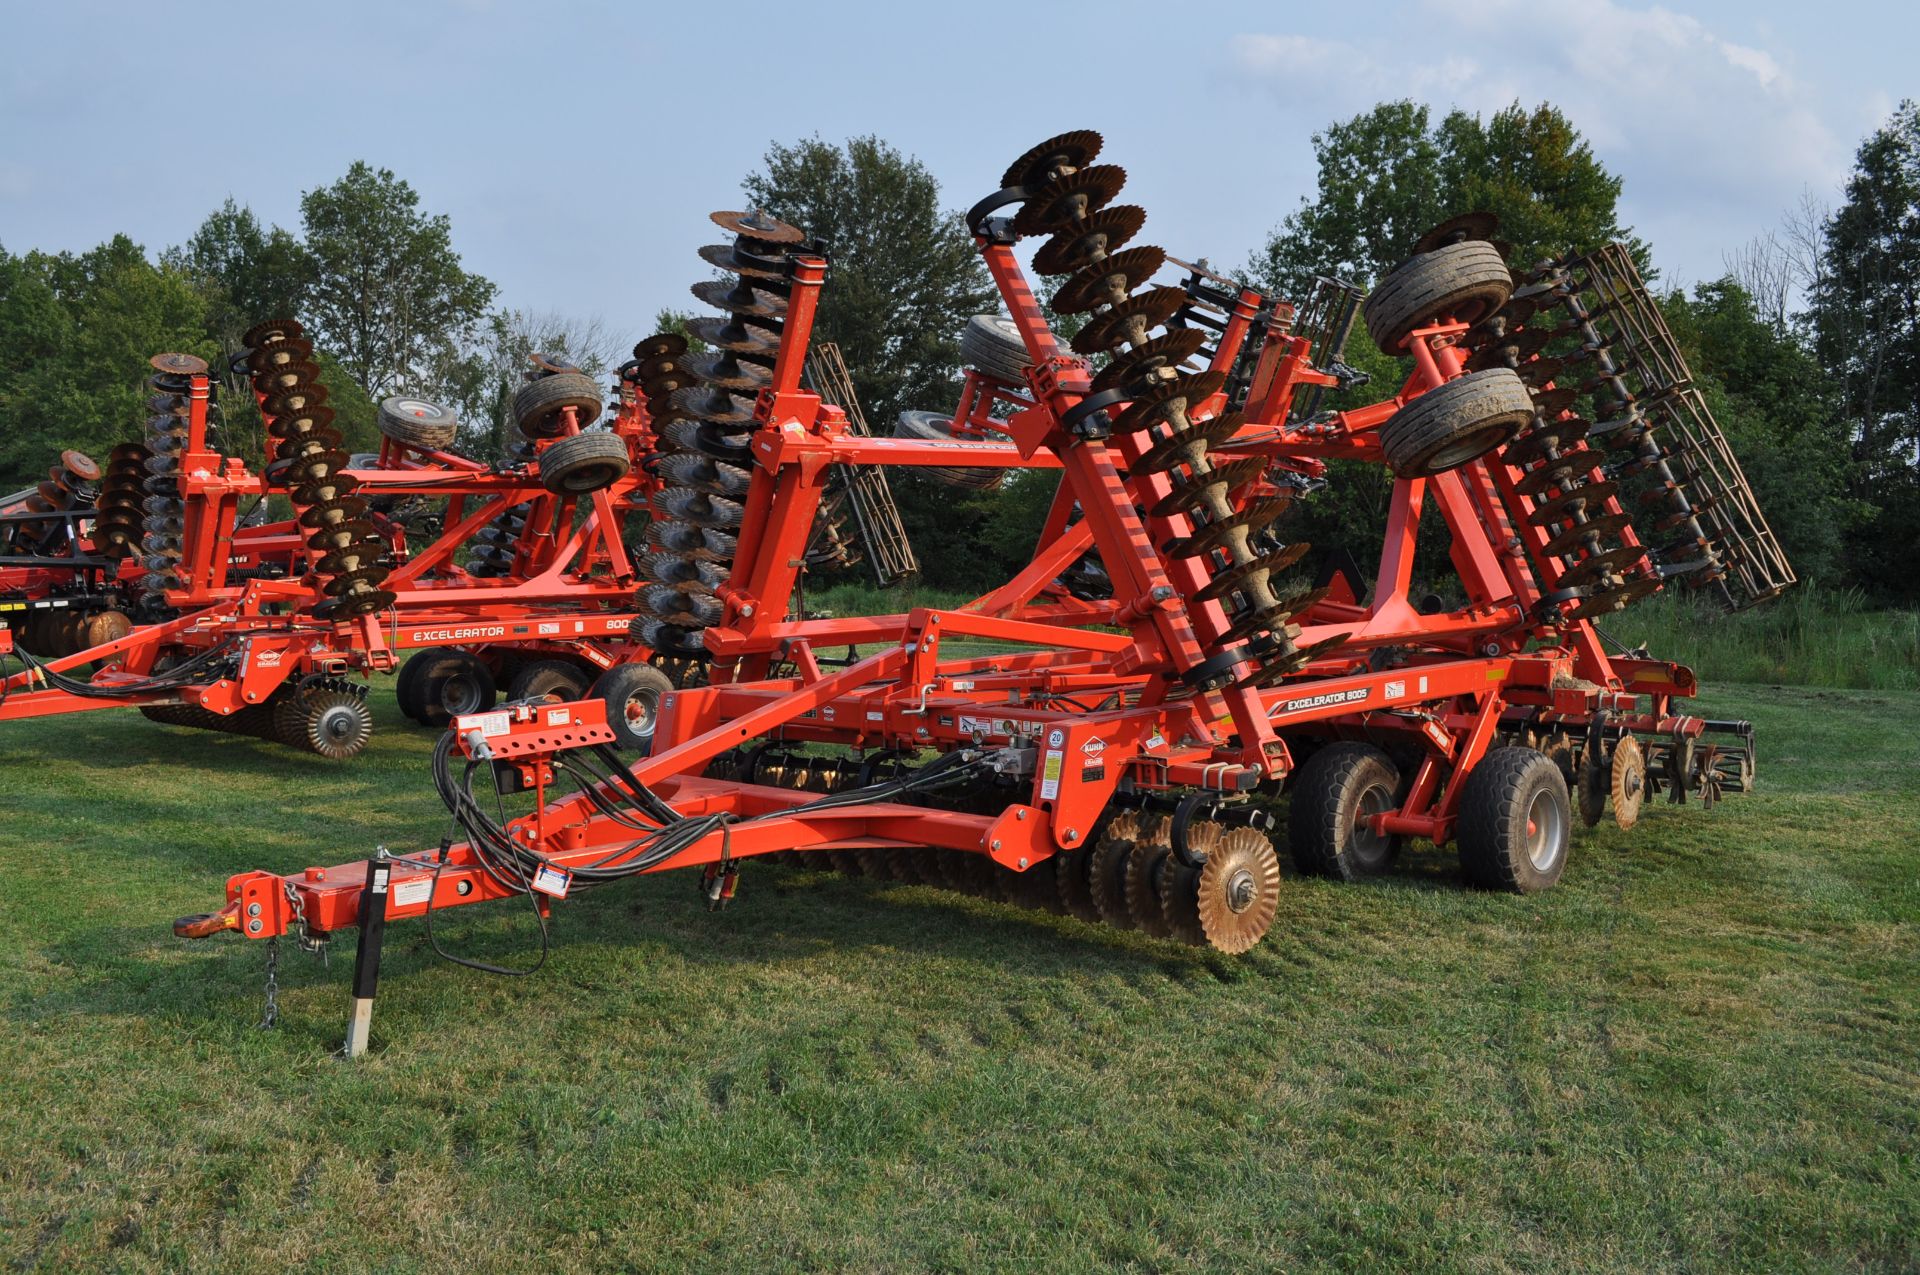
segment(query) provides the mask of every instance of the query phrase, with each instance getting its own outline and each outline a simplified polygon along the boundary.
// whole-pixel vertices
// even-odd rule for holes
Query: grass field
[[[488,978],[435,961],[415,923],[392,928],[371,1056],[355,1065],[328,1058],[343,1030],[351,944],[326,968],[288,951],[279,1031],[260,1033],[261,947],[172,940],[167,920],[217,904],[226,875],[436,844],[445,826],[426,774],[427,736],[403,728],[384,689],[372,752],[337,769],[264,744],[102,712],[0,732],[0,953],[0,1260],[16,1269],[643,1270],[1903,1270],[1920,1262],[1920,793],[1914,729],[1920,694],[1742,687],[1718,690],[1705,707],[1759,723],[1762,791],[1711,812],[1658,805],[1635,831],[1584,834],[1560,888],[1530,900],[1464,890],[1449,855],[1415,850],[1394,877],[1364,888],[1293,879],[1267,942],[1238,960],[933,891],[776,870],[749,871],[735,909],[706,915],[684,873],[613,887],[564,906],[549,967],[531,980]],[[525,911],[503,908],[449,916],[444,940],[498,961],[530,958],[535,944]]]

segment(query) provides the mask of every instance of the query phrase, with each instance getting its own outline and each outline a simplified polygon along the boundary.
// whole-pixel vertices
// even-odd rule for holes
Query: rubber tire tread
[[[1000,315],[976,315],[969,319],[960,336],[959,345],[962,362],[1002,381],[1023,386],[1032,361],[1011,319]]]
[[[1491,241],[1466,239],[1413,257],[1387,274],[1372,291],[1363,306],[1364,323],[1379,349],[1390,354],[1403,354],[1411,332],[1447,316],[1472,324],[1500,309],[1516,286],[1510,268]]]
[[[377,414],[377,427],[383,436],[406,445],[433,450],[447,450],[456,439],[458,425],[457,418],[451,410],[423,399],[397,394],[381,401]],[[434,408],[438,415],[426,417],[400,411],[395,404],[414,402]]]
[[[569,701],[585,698],[588,690],[587,679],[576,666],[559,660],[538,660],[526,664],[514,676],[508,688],[508,699],[516,701],[539,695],[558,694],[561,699]]]
[[[955,441],[951,418],[937,412],[914,410],[900,412],[893,434],[897,438],[944,442]],[[945,485],[970,489],[986,489],[999,485],[1006,471],[995,468],[967,468],[936,466],[915,466],[915,470],[923,477]]]
[[[560,430],[552,424],[560,411],[569,406],[578,408],[578,422],[583,427],[596,422],[604,407],[597,382],[583,373],[559,373],[528,382],[515,392],[512,402],[513,416],[522,434],[529,438],[556,437]]]
[[[552,444],[538,456],[539,475],[544,488],[557,495],[583,495],[609,487],[624,478],[632,466],[626,441],[618,435],[604,432],[590,432],[564,438]],[[566,479],[575,472],[602,466],[618,470],[611,477],[590,487],[574,487],[566,485]]]
[[[1449,381],[1417,397],[1398,410],[1380,429],[1380,442],[1389,468],[1400,478],[1425,478],[1466,464],[1503,446],[1531,420],[1534,411],[1531,394],[1519,376],[1509,368],[1490,368]],[[1430,463],[1436,451],[1497,423],[1506,434],[1477,454],[1436,469]]]
[[[1557,882],[1564,870],[1571,847],[1564,847],[1551,876],[1543,876],[1532,865],[1525,851],[1524,811],[1531,803],[1529,789],[1543,784],[1557,795],[1570,844],[1573,815],[1570,796],[1558,765],[1540,751],[1517,746],[1489,751],[1465,778],[1455,833],[1461,866],[1471,881],[1485,888],[1525,894],[1538,893]]]
[[[1339,853],[1339,832],[1352,826],[1359,794],[1365,789],[1358,781],[1374,771],[1397,792],[1400,774],[1384,751],[1365,743],[1346,741],[1331,744],[1315,751],[1298,771],[1288,815],[1289,846],[1294,863],[1302,873],[1351,882],[1367,876],[1350,856]]]
[[[632,728],[625,715],[626,704],[636,695],[651,689],[654,696],[655,713],[654,720],[657,727],[660,697],[674,692],[674,683],[664,672],[648,664],[626,663],[607,670],[592,686],[590,695],[605,701],[608,724],[616,736],[615,747],[645,756],[651,751],[652,732],[642,735]]]

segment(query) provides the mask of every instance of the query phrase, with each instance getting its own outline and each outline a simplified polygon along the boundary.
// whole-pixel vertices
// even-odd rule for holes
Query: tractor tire
[[[1527,894],[1541,892],[1558,882],[1566,866],[1573,816],[1566,783],[1556,762],[1534,749],[1510,747],[1488,752],[1465,778],[1456,831],[1460,861],[1467,878],[1485,888]]]
[[[1402,837],[1379,836],[1359,827],[1360,819],[1399,808],[1400,774],[1384,751],[1364,743],[1340,742],[1318,749],[1298,771],[1287,824],[1293,861],[1301,872],[1351,882],[1388,871],[1400,853]]]
[[[1533,400],[1524,382],[1509,368],[1490,368],[1449,381],[1407,402],[1380,428],[1380,441],[1388,465],[1398,478],[1428,478],[1464,465],[1509,442],[1533,417]]]
[[[555,660],[541,660],[528,663],[515,674],[509,686],[508,698],[511,702],[550,696],[555,696],[564,702],[586,698],[588,683],[580,669],[571,664]]]
[[[611,433],[595,432],[576,435],[554,443],[538,456],[539,475],[544,488],[557,495],[577,495],[601,490],[617,482],[629,472],[631,463],[625,439]]]
[[[994,378],[1019,386],[1025,384],[1027,370],[1033,365],[1017,327],[1010,318],[1000,315],[978,315],[969,319],[960,336],[959,345],[963,363]]]
[[[675,690],[673,681],[662,671],[647,664],[627,663],[608,670],[593,685],[591,694],[605,702],[608,724],[616,736],[616,747],[645,756],[651,749],[661,697]]]
[[[478,657],[462,652],[441,651],[424,667],[418,677],[415,691],[421,710],[416,720],[430,727],[444,727],[455,717],[486,711],[494,706],[497,696],[495,680],[490,669]]]
[[[1412,331],[1446,319],[1472,324],[1496,312],[1515,289],[1512,274],[1497,248],[1487,240],[1468,240],[1447,245],[1415,256],[1386,275],[1367,298],[1362,311],[1369,332],[1379,349],[1390,354],[1404,354]]]
[[[429,649],[414,652],[402,666],[396,678],[395,689],[395,698],[400,711],[409,719],[423,724],[424,701],[421,696],[422,675],[429,664],[445,653],[441,651]]]
[[[425,400],[403,395],[390,397],[380,402],[377,418],[378,429],[384,437],[404,445],[427,450],[446,450],[454,442],[458,423],[455,414],[449,409]]]
[[[584,373],[560,373],[526,383],[515,392],[512,403],[513,417],[525,437],[536,439],[559,437],[564,431],[562,413],[568,408],[576,408],[576,423],[582,429],[596,422],[602,411],[602,400],[597,383]]]
[[[894,431],[894,437],[923,441],[954,442],[955,438],[951,419],[937,412],[910,410],[899,413]],[[997,487],[1005,471],[998,469],[964,468],[933,466],[913,468],[925,478],[946,485],[976,490]]]

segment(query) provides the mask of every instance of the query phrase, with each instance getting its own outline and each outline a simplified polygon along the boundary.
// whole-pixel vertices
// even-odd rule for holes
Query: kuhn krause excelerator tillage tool
[[[1286,835],[1298,868],[1348,879],[1386,869],[1406,837],[1456,843],[1467,877],[1487,887],[1539,891],[1562,875],[1575,816],[1632,825],[1649,793],[1711,800],[1752,783],[1751,728],[1674,713],[1695,682],[1683,666],[1606,652],[1590,621],[1678,578],[1755,596],[1790,580],[1738,475],[1707,426],[1663,429],[1689,399],[1671,353],[1631,345],[1658,341],[1606,254],[1547,265],[1517,287],[1483,217],[1443,225],[1375,289],[1363,312],[1374,339],[1412,363],[1396,396],[1353,412],[1295,412],[1296,397],[1354,379],[1336,359],[1355,297],[1335,284],[1312,336],[1293,332],[1294,308],[1194,271],[1185,286],[1151,286],[1167,259],[1159,248],[1129,245],[1146,214],[1114,202],[1125,174],[1096,160],[1097,133],[1054,137],[1021,157],[968,221],[1009,314],[973,335],[967,405],[946,420],[917,418],[888,440],[849,432],[842,410],[802,387],[826,262],[798,231],[756,214],[705,259],[735,276],[696,290],[728,317],[699,324],[713,352],[674,363],[707,384],[670,395],[685,410],[647,463],[693,494],[669,501],[650,571],[686,599],[653,599],[652,644],[710,659],[710,683],[663,693],[650,756],[622,758],[600,700],[523,702],[455,719],[433,758],[436,785],[467,839],[414,855],[232,878],[223,910],[176,923],[181,935],[325,938],[361,926],[350,1053],[363,1048],[383,925],[468,903],[526,895],[542,919],[567,892],[646,872],[695,867],[710,905],[731,899],[743,861],[760,858],[969,890],[1236,953],[1262,939],[1283,886],[1269,799],[1287,794]],[[1063,479],[1029,567],[968,606],[875,617],[791,618],[790,603],[830,469],[917,465],[957,483],[1016,466],[1057,468]],[[1396,477],[1385,548],[1370,591],[1342,572],[1317,589],[1287,577],[1306,549],[1277,538],[1278,518],[1334,457],[1387,465]],[[1421,610],[1408,599],[1417,527],[1430,502],[1444,519],[1465,605]],[[1061,277],[1052,308],[1090,316],[1067,350],[1050,330],[1014,248],[1040,236],[1033,271]],[[528,814],[496,818],[494,791],[532,795]],[[765,377],[737,364],[749,352],[773,359]]]

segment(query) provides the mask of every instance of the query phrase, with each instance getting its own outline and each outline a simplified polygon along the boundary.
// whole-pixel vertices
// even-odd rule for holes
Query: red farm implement
[[[706,682],[662,691],[649,755],[622,756],[603,701],[534,698],[455,718],[434,754],[435,784],[467,838],[421,854],[232,878],[223,910],[177,923],[179,934],[317,941],[361,927],[350,1054],[364,1047],[383,925],[468,903],[528,895],[543,916],[570,891],[667,868],[696,868],[711,906],[732,899],[743,862],[758,858],[967,890],[1235,953],[1263,938],[1284,885],[1273,833],[1284,796],[1286,840],[1298,870],[1349,879],[1386,870],[1407,837],[1456,844],[1465,876],[1481,886],[1527,892],[1550,887],[1565,870],[1575,819],[1633,824],[1650,795],[1707,803],[1753,782],[1752,730],[1676,712],[1695,680],[1681,665],[1608,653],[1592,622],[1674,581],[1715,588],[1745,602],[1792,580],[1662,330],[1645,323],[1644,291],[1609,250],[1514,277],[1481,216],[1442,225],[1375,288],[1362,313],[1376,342],[1408,360],[1407,380],[1391,398],[1350,411],[1319,411],[1320,394],[1353,380],[1337,356],[1356,297],[1336,285],[1316,296],[1302,325],[1293,307],[1191,269],[1183,285],[1152,284],[1169,260],[1160,248],[1129,245],[1145,213],[1114,202],[1125,174],[1097,162],[1098,134],[1072,132],[1024,154],[968,219],[1008,314],[969,331],[967,388],[952,415],[910,414],[891,438],[867,437],[802,381],[827,263],[800,231],[759,214],[716,217],[736,238],[701,255],[734,277],[694,289],[725,315],[696,323],[706,354],[643,343],[641,469],[659,476],[636,622],[652,651],[709,664]],[[792,604],[831,473],[914,466],[959,484],[1020,467],[1058,470],[1062,481],[1028,567],[965,607],[811,619]],[[1307,547],[1278,538],[1279,519],[1338,459],[1386,466],[1395,477],[1384,550],[1370,587],[1343,570],[1318,588],[1291,578]],[[1437,611],[1410,598],[1421,516],[1437,510],[1465,602]],[[1067,347],[1049,327],[1015,246],[1040,237],[1031,272],[1059,277],[1051,309],[1090,316]],[[492,814],[494,791],[532,798],[519,818]]]

